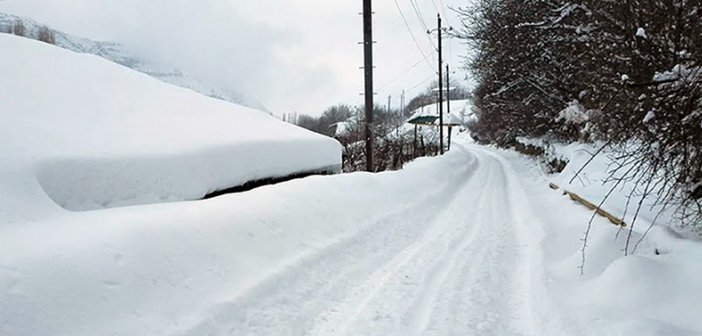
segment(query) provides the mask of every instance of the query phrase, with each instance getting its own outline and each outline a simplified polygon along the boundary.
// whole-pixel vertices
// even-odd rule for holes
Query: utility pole
[[[400,113],[403,117],[404,116],[405,102],[405,91],[403,88],[400,101]]]
[[[393,96],[389,95],[388,95],[387,112],[389,114],[390,114],[391,108],[391,97]]]
[[[366,169],[369,173],[374,171],[373,158],[373,136],[372,132],[373,114],[374,103],[373,98],[374,93],[373,88],[373,56],[372,11],[372,0],[363,0],[363,6],[364,56],[365,93],[365,131],[366,153]]]
[[[447,111],[447,115],[451,114],[450,113],[450,94],[451,90],[449,78],[449,64],[446,64],[446,91]]]
[[[438,95],[439,99],[439,111],[440,131],[439,129],[440,137],[440,154],[443,155],[444,153],[444,148],[443,141],[444,137],[443,132],[443,94],[442,71],[442,34],[441,19],[440,14],[437,14],[438,24],[438,75],[439,79],[438,81],[439,91]]]
[[[446,90],[447,112],[447,116],[450,116],[450,94],[451,90],[449,76],[450,72],[449,69],[449,65],[447,62],[446,67]],[[448,150],[450,151],[451,146],[452,128],[452,122],[453,121],[449,120],[448,135]]]

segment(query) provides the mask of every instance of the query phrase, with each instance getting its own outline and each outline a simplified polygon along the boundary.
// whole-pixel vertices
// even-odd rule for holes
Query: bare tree
[[[16,20],[12,28],[12,32],[14,35],[21,36],[26,36],[26,29],[24,23],[20,20]]]
[[[37,39],[40,41],[51,44],[56,44],[55,35],[53,31],[51,30],[46,26],[43,26],[39,28],[38,35]]]

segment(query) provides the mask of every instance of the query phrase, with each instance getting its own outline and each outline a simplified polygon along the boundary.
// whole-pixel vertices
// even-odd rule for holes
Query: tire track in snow
[[[270,335],[275,334],[298,335],[447,335],[567,335],[558,321],[557,312],[549,304],[540,261],[538,230],[524,191],[514,177],[509,164],[496,153],[470,145],[478,169],[469,174],[446,195],[433,195],[424,199],[429,202],[419,209],[409,210],[419,204],[397,211],[358,234],[336,242],[290,266],[240,295],[229,298],[199,319],[185,335]]]
[[[370,278],[369,285],[356,292],[372,287],[369,295],[348,298],[346,305],[355,307],[354,311],[340,310],[339,315],[346,318],[334,320],[313,334],[384,335],[452,334],[463,335],[541,335],[553,330],[556,335],[563,334],[563,326],[542,320],[558,320],[558,316],[551,310],[544,314],[535,310],[544,311],[543,307],[536,307],[534,302],[540,295],[547,296],[546,291],[535,287],[533,281],[539,278],[542,270],[534,267],[537,263],[533,249],[540,243],[529,227],[534,225],[524,191],[511,180],[505,162],[491,153],[476,149],[475,154],[480,163],[480,172],[456,196],[443,214],[435,218],[432,231],[441,233],[429,234],[412,249],[410,255],[389,263],[392,267],[391,272],[381,272],[381,278]],[[482,187],[477,187],[476,181],[483,181]]]
[[[462,264],[456,265],[437,300],[431,322],[422,330],[424,334],[439,334],[518,335],[527,334],[519,322],[523,319],[522,301],[518,290],[520,280],[517,275],[521,269],[519,260],[521,252],[517,236],[513,227],[514,222],[511,216],[504,215],[510,213],[505,173],[501,162],[481,152],[480,157],[484,166],[489,167],[492,173],[490,192],[482,199],[487,205],[476,219],[483,229],[478,244],[466,246],[462,253],[478,257],[461,259]]]
[[[420,334],[426,329],[430,322],[434,310],[435,302],[439,296],[439,292],[444,286],[452,271],[456,268],[456,264],[460,262],[461,256],[465,256],[465,251],[471,246],[475,244],[477,239],[483,231],[484,225],[480,225],[486,206],[487,197],[481,197],[475,210],[477,216],[472,220],[467,220],[461,225],[467,225],[473,227],[467,237],[455,243],[456,247],[452,248],[448,259],[441,261],[434,269],[429,272],[429,280],[427,286],[418,301],[418,309],[411,314],[409,319],[410,327],[407,334]],[[484,194],[489,184],[490,178],[485,178],[482,186],[480,189],[480,194]]]
[[[417,262],[418,258],[427,261],[426,256],[419,256],[420,252],[424,252],[439,241],[450,239],[450,232],[446,231],[455,226],[450,219],[458,205],[455,200],[459,198],[458,195],[452,199],[450,206],[441,211],[431,222],[431,227],[421,239],[398,254],[387,264],[372,274],[361,286],[357,287],[347,299],[345,303],[334,318],[317,327],[311,334],[321,335],[338,334],[360,334],[348,331],[358,319],[369,312],[368,306],[375,300],[393,302],[393,298],[388,298],[389,287],[398,284],[407,284],[412,287],[409,273],[413,279],[416,274],[403,268],[424,265]],[[487,186],[488,180],[481,176],[473,176],[470,180],[466,181],[461,187],[460,193],[465,193],[474,183],[482,183],[481,190]],[[394,291],[399,295],[403,294],[402,289]],[[394,302],[401,302],[399,299]]]
[[[417,241],[426,230],[423,223],[430,222],[440,214],[444,199],[453,199],[455,194],[463,190],[462,186],[470,180],[474,171],[475,160],[466,170],[462,181],[434,195],[427,195],[408,207],[399,209],[353,236],[336,242],[270,276],[266,280],[241,294],[225,299],[216,306],[194,318],[184,335],[270,335],[277,334],[296,335],[309,334],[309,330],[317,321],[326,319],[334,315],[350,291],[379,268],[383,267],[396,255]]]
[[[534,208],[530,203],[527,193],[517,178],[513,168],[504,157],[496,153],[480,148],[473,147],[473,152],[480,151],[499,161],[503,170],[507,188],[509,189],[508,198],[511,221],[522,251],[520,261],[521,271],[516,274],[522,274],[516,295],[521,297],[523,314],[522,326],[528,330],[528,335],[582,335],[581,331],[573,330],[571,321],[564,321],[565,317],[559,313],[548,292],[547,286],[548,280],[544,267],[545,263],[541,248],[541,242],[544,234],[541,222],[535,215]]]

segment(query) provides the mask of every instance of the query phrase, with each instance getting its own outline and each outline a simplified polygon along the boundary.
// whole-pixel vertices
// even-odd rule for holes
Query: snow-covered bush
[[[459,10],[464,20],[464,28],[459,33],[475,50],[467,65],[473,71],[477,84],[474,96],[477,119],[470,128],[480,140],[504,146],[513,146],[517,137],[550,138],[565,141],[585,141],[600,140],[616,153],[617,177],[642,186],[643,192],[658,202],[681,209],[681,217],[698,226],[702,220],[701,188],[702,174],[702,27],[699,23],[700,1],[611,1],[587,0],[575,2],[553,1],[485,0]]]

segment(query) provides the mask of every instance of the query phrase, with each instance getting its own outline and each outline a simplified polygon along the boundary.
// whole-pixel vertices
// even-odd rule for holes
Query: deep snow
[[[172,87],[95,57],[79,55],[28,40],[0,35],[0,50],[13,50],[0,58],[0,163],[0,335],[451,335],[702,335],[702,321],[696,315],[702,308],[702,244],[681,238],[665,227],[654,227],[633,256],[622,257],[623,230],[617,237],[617,227],[598,217],[592,225],[584,277],[579,276],[581,238],[591,213],[548,187],[549,182],[566,180],[576,166],[569,166],[561,176],[546,176],[538,164],[515,153],[476,145],[467,137],[458,137],[451,151],[440,157],[418,159],[397,172],[315,176],[203,201],[173,202],[72,213],[54,204],[44,191],[67,201],[64,206],[86,209],[104,194],[118,206],[121,194],[138,199],[141,191],[165,190],[163,199],[241,178],[240,172],[309,169],[338,163],[338,143],[277,121],[267,115]],[[583,183],[578,191],[595,198],[601,193]],[[589,180],[596,180],[598,172],[588,171]],[[88,195],[84,201],[70,195]]]
[[[578,277],[580,235],[591,213],[546,186],[548,179],[535,164],[513,153],[471,144],[461,137],[453,149],[443,157],[418,159],[401,171],[376,174],[360,173],[302,179],[205,201],[151,205],[75,213],[5,229],[0,237],[0,328],[3,335],[407,335],[694,335],[702,333],[702,323],[693,317],[700,306],[700,243],[659,234],[650,235],[636,256],[623,257],[614,239],[616,228],[603,219],[595,219],[586,277]],[[653,253],[653,244],[665,248],[660,256]]]
[[[197,78],[191,74],[187,74],[174,67],[154,62],[137,56],[124,45],[119,43],[108,41],[97,41],[72,35],[47,27],[54,36],[56,45],[74,52],[92,54],[133,69],[151,76],[167,83],[194,90],[204,95],[261,110],[266,110],[262,103],[251,97],[246,96],[229,87],[219,85]],[[10,32],[15,24],[21,21],[25,30],[25,36],[34,39],[38,39],[40,29],[46,26],[28,18],[0,12],[0,33]]]
[[[252,180],[318,170],[340,170],[341,148],[336,141],[280,121],[263,112],[206,97],[189,90],[166,84],[140,73],[91,55],[79,54],[39,42],[0,33],[0,50],[7,50],[0,59],[0,109],[2,116],[0,127],[0,200],[0,226],[28,218],[44,218],[63,212],[52,206],[53,202],[69,210],[88,210],[127,205],[198,199],[210,192],[239,185]]]

